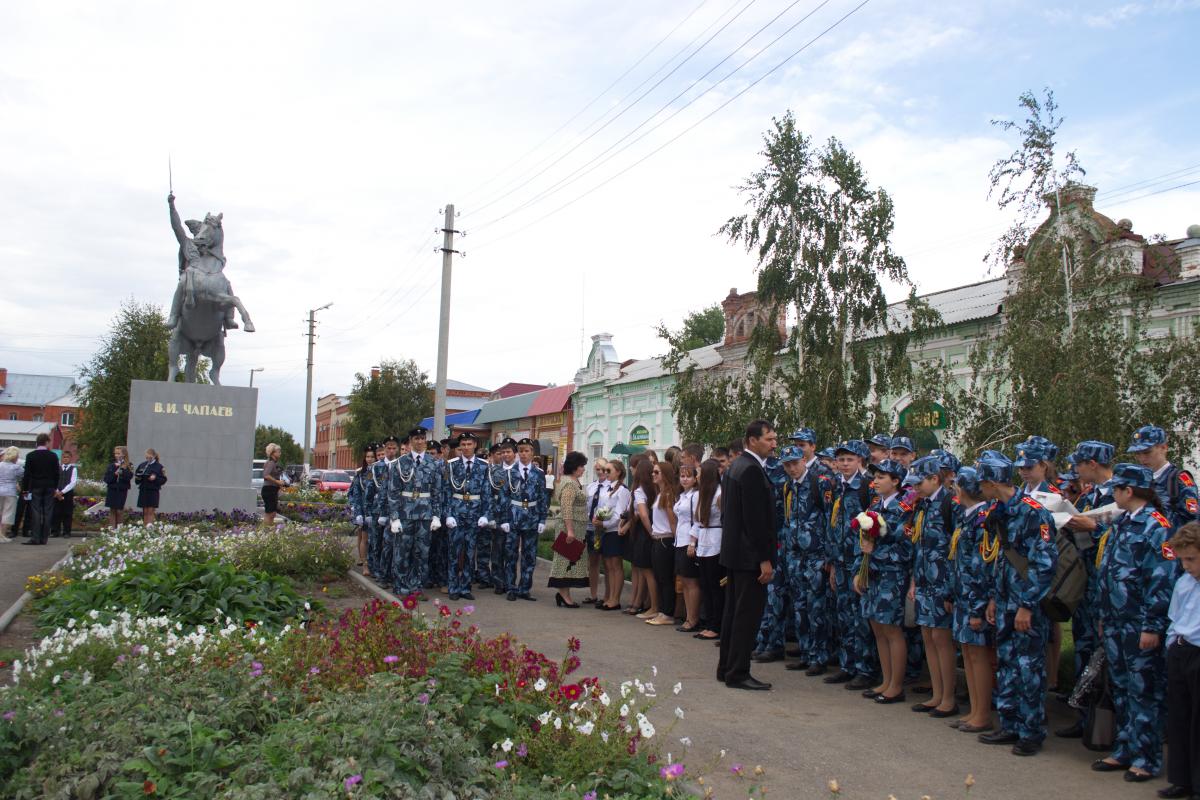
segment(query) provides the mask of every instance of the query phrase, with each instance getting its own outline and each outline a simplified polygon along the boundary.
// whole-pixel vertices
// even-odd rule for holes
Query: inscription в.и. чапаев
[[[232,417],[234,409],[230,406],[220,406],[205,404],[197,404],[183,403],[183,404],[155,402],[153,408],[154,413],[177,414],[182,413],[190,415]]]

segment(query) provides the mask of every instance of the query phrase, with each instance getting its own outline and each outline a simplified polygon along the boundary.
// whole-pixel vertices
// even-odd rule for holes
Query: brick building
[[[37,425],[45,423],[58,427],[59,431],[51,434],[61,446],[74,450],[75,446],[72,434],[79,417],[79,402],[75,378],[71,376],[62,376],[10,373],[4,368],[0,368],[0,421]],[[29,425],[16,427],[28,429]]]

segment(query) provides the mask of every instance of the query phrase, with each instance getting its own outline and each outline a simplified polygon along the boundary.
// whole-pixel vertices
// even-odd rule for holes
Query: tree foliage
[[[378,377],[357,373],[351,397],[346,437],[355,452],[359,452],[368,443],[381,441],[389,435],[403,436],[423,419],[433,413],[433,389],[426,375],[413,360],[386,360],[381,363]]]
[[[672,342],[678,342],[678,346],[684,350],[691,350],[719,343],[724,335],[724,313],[719,305],[714,304],[704,309],[689,313],[684,319],[681,329],[677,332],[664,333],[664,329],[660,325],[660,335]]]
[[[170,336],[161,308],[153,304],[143,304],[130,300],[122,304],[99,348],[88,363],[79,368],[82,385],[80,415],[76,436],[82,450],[82,458],[86,467],[93,468],[106,463],[114,447],[126,443],[131,382],[138,379],[164,381],[168,373],[168,343]],[[208,383],[206,359],[201,362],[197,380]]]
[[[291,433],[277,426],[260,424],[256,428],[255,435],[254,458],[265,458],[265,448],[267,444],[272,443],[278,444],[281,449],[280,463],[284,465],[303,463],[303,449]]]
[[[1045,435],[1065,450],[1085,439],[1100,439],[1124,449],[1137,426],[1153,422],[1172,432],[1174,444],[1188,450],[1200,429],[1200,414],[1191,400],[1194,369],[1200,350],[1190,326],[1162,339],[1147,338],[1148,322],[1158,289],[1154,279],[1143,275],[1140,251],[1133,260],[1120,246],[1130,234],[1091,208],[1092,189],[1070,181],[1084,172],[1071,152],[1055,170],[1057,132],[1063,118],[1056,117],[1051,93],[1040,103],[1028,92],[1019,99],[1027,115],[1023,123],[996,122],[1001,128],[1021,134],[1019,149],[993,167],[989,180],[1001,207],[1016,207],[1018,218],[994,249],[1007,251],[1009,287],[1000,328],[984,331],[968,359],[970,374],[955,381],[943,364],[927,364],[920,370],[927,392],[943,402],[950,414],[951,432],[969,452],[1007,446],[1032,434]],[[1031,209],[1050,214],[1035,230],[1030,222]],[[1014,243],[1010,236],[1028,230],[1027,237]]]
[[[821,441],[832,441],[892,426],[891,413],[880,404],[884,396],[902,394],[911,384],[911,366],[906,353],[909,342],[938,323],[937,316],[915,297],[904,260],[892,250],[890,238],[894,225],[894,203],[884,190],[871,187],[861,163],[834,137],[821,146],[797,129],[791,112],[776,120],[764,137],[764,164],[739,187],[749,212],[729,218],[719,232],[758,257],[757,293],[765,311],[753,332],[745,370],[705,372],[688,363],[684,337],[665,335],[673,349],[667,361],[679,371],[673,401],[678,424],[685,439],[716,442],[737,434],[748,419],[763,415],[785,428],[801,424],[815,428]],[[908,306],[889,311],[885,283],[909,288]],[[785,343],[780,342],[773,322],[793,308],[797,319]]]

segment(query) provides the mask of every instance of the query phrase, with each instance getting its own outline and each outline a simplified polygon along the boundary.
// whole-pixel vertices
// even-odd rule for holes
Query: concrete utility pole
[[[454,237],[457,232],[454,228],[455,213],[453,204],[448,204],[445,208],[445,218],[442,230],[444,236],[441,251],[443,255],[438,349],[435,390],[435,405],[432,438],[437,439],[444,437],[445,431],[449,328],[452,258],[457,251],[453,249]]]
[[[315,339],[315,316],[317,312],[330,308],[333,303],[328,303],[323,306],[309,311],[307,323],[308,330],[306,335],[308,339],[307,352],[307,368],[305,421],[303,455],[303,474],[307,477],[310,465],[311,430],[312,420],[312,402],[313,358]]]

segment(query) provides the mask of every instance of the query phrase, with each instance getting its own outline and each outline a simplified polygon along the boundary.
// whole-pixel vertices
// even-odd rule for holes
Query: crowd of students
[[[1098,441],[1080,442],[1059,468],[1058,447],[1033,435],[1008,454],[987,449],[968,467],[944,449],[919,457],[910,438],[882,434],[820,450],[811,429],[796,430],[762,463],[772,488],[778,549],[757,634],[756,662],[796,657],[786,668],[852,690],[880,706],[901,703],[924,666],[931,695],[910,708],[992,744],[1010,745],[1016,755],[1035,755],[1046,737],[1047,676],[1057,676],[1062,600],[1055,595],[1061,543],[1074,548],[1086,571],[1086,587],[1067,609],[1075,643],[1075,673],[1081,675],[1098,649],[1104,652],[1116,719],[1113,752],[1091,765],[1098,771],[1121,771],[1130,782],[1146,781],[1161,772],[1168,685],[1172,694],[1170,784],[1160,795],[1186,798],[1200,783],[1199,741],[1191,720],[1200,720],[1200,509],[1192,476],[1168,463],[1165,432],[1145,425],[1126,449],[1135,462],[1116,462],[1116,446]],[[379,461],[369,452],[351,493],[352,512],[362,527],[365,570],[404,594],[446,584],[452,599],[472,599],[471,586],[488,586],[511,599],[529,599],[538,536],[545,530],[549,500],[531,440],[499,442],[479,456],[472,436],[455,439],[421,482],[426,433],[414,430],[406,442],[389,440]],[[728,590],[722,560],[722,476],[744,448],[739,440],[722,449],[693,445],[593,463],[594,479],[584,488],[589,595],[582,603],[708,640],[719,640]],[[960,650],[970,702],[964,713],[956,698],[956,671]],[[1079,512],[1055,518],[1042,503],[1061,495]],[[575,452],[568,457],[578,478],[587,459]],[[1086,718],[1057,732],[1080,737]],[[559,584],[559,606],[580,607]],[[631,570],[632,596],[625,598],[625,563]],[[799,648],[785,653],[784,642],[792,636]],[[445,524],[449,535],[428,537]]]

